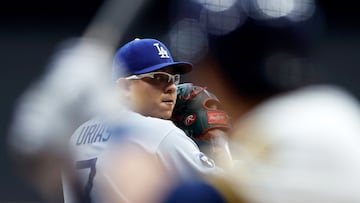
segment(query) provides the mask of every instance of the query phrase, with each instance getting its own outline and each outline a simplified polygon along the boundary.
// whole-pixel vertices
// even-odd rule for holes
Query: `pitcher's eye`
[[[162,74],[155,74],[154,76],[154,80],[158,81],[156,82],[167,83],[169,80],[169,76]]]

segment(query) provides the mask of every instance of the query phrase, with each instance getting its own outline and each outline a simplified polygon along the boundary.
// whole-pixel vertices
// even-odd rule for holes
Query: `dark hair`
[[[209,36],[210,42],[210,54],[217,60],[224,75],[236,89],[240,95],[250,97],[266,97],[295,88],[303,84],[304,81],[295,83],[283,82],[276,80],[286,80],[286,77],[281,78],[281,71],[286,70],[287,66],[292,65],[293,60],[297,60],[298,65],[305,66],[309,63],[304,59],[308,59],[311,46],[311,28],[307,22],[299,22],[295,23],[285,18],[280,18],[264,20],[256,20],[248,18],[243,25],[236,30],[224,36]],[[269,77],[269,74],[276,75],[280,77]]]

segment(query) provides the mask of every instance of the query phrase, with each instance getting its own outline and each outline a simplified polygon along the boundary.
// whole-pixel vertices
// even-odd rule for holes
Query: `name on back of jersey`
[[[76,145],[90,144],[98,142],[105,142],[109,140],[111,136],[111,132],[105,124],[101,123],[94,123],[96,124],[87,125],[82,127],[79,134],[78,133],[77,138]]]

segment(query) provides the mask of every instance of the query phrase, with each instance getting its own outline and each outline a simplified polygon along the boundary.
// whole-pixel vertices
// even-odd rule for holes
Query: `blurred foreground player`
[[[296,67],[308,71],[310,47],[309,41],[303,22],[297,23],[284,17],[265,20],[255,20],[250,18],[238,29],[224,36],[212,36],[210,41],[211,47],[211,54],[205,63],[207,68],[212,67],[212,77],[220,79],[218,88],[224,97],[224,103],[233,105],[224,107],[233,115],[234,123],[233,129],[229,133],[234,157],[242,161],[225,171],[224,176],[209,176],[206,181],[196,180],[185,182],[174,189],[164,201],[168,203],[181,202],[235,202],[258,203],[307,203],[326,202],[339,203],[346,202],[355,203],[360,201],[360,196],[356,191],[360,184],[360,136],[360,104],[353,95],[346,90],[329,84],[316,84],[306,81],[299,83],[284,83],[270,79],[268,73],[277,76],[284,72],[277,71]]]
[[[115,93],[112,85],[108,80],[109,72],[103,68],[111,65],[112,53],[111,48],[97,40],[81,38],[66,40],[61,44],[53,55],[44,74],[39,80],[33,82],[17,101],[14,111],[13,119],[9,127],[8,148],[17,170],[47,202],[64,202],[61,187],[61,169],[68,169],[70,153],[67,149],[68,139],[77,126],[85,120],[95,115],[109,116],[123,108],[120,101],[115,102]]]

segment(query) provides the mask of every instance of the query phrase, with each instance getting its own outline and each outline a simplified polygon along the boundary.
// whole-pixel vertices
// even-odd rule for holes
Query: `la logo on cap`
[[[157,48],[158,52],[158,54],[160,57],[161,58],[170,58],[170,56],[169,56],[167,51],[161,46],[160,47],[159,43],[154,43],[153,45]]]

